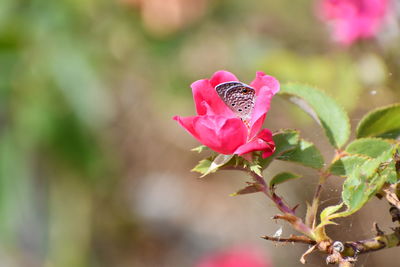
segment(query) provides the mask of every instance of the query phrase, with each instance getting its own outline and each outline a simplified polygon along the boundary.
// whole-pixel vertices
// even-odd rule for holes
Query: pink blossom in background
[[[263,123],[270,106],[270,102],[272,98],[279,90],[279,82],[273,77],[266,75],[262,72],[256,72],[256,78],[249,84],[256,90],[256,98],[254,108],[248,123],[243,122],[220,98],[217,93],[215,87],[220,83],[239,80],[232,73],[225,71],[218,71],[209,79],[204,79],[194,82],[191,86],[197,114],[196,116],[185,117],[175,116],[174,119],[194,137],[200,142],[213,150],[222,154],[230,155],[232,154],[243,155],[255,151],[261,151],[264,158],[269,156],[274,152],[275,148],[271,131],[267,129],[261,129]]]
[[[360,39],[366,39],[374,37],[380,29],[387,13],[390,0],[320,0],[317,10],[322,19],[331,25],[332,29],[333,38],[338,42],[345,45],[349,45]]]
[[[270,267],[272,266],[270,262],[261,251],[258,250],[253,247],[237,247],[239,248],[234,248],[208,255],[199,262],[195,267]]]

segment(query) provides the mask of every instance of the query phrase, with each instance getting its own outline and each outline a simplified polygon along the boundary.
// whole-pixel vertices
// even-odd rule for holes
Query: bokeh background
[[[209,77],[217,70],[224,69],[233,72],[244,82],[250,82],[258,69],[276,77],[282,82],[297,81],[312,84],[327,92],[349,111],[353,127],[369,109],[400,101],[400,79],[399,20],[398,13],[388,17],[386,25],[374,40],[359,42],[350,46],[341,46],[331,41],[328,27],[315,14],[315,1],[271,0],[57,0],[1,0],[0,5],[0,266],[40,266],[51,267],[122,266],[195,266],[204,256],[232,247],[244,246],[257,247],[276,266],[300,266],[299,257],[308,247],[304,245],[277,245],[261,239],[261,235],[272,235],[283,226],[282,237],[294,233],[286,224],[269,219],[278,211],[259,194],[234,197],[228,195],[245,185],[246,176],[232,172],[222,172],[200,180],[190,169],[204,156],[189,150],[199,144],[172,120],[173,115],[194,115],[190,85],[195,80]],[[321,130],[295,107],[276,96],[265,125],[274,131],[286,127],[299,129],[305,138],[316,143],[328,161],[334,155]],[[374,200],[362,211],[347,220],[338,220],[342,225],[329,227],[330,235],[339,240],[356,240],[372,236],[372,222],[377,220],[385,231],[391,225],[388,207],[383,201]],[[276,162],[265,174],[266,178],[283,169],[304,173],[306,177],[281,186],[278,190],[293,205],[299,203],[299,214],[304,214],[306,201],[310,201],[317,178],[316,172],[290,164]],[[359,266],[397,266],[400,260],[399,249],[395,248],[360,257]],[[332,178],[326,186],[323,206],[339,203],[341,178]],[[309,257],[309,266],[325,266],[324,256],[316,254]]]

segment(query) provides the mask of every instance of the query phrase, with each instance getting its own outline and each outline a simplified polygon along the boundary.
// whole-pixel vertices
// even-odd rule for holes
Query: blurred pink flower
[[[249,85],[256,90],[256,97],[254,107],[248,122],[242,121],[222,100],[217,93],[215,87],[221,83],[238,80],[232,73],[225,71],[218,71],[209,79],[198,80],[191,85],[192,91],[197,113],[197,116],[185,117],[175,116],[174,119],[193,136],[199,141],[213,150],[222,154],[228,155],[233,154],[243,155],[255,151],[261,151],[264,158],[269,156],[274,152],[275,148],[271,131],[267,129],[260,130],[270,107],[270,102],[272,98],[279,90],[279,82],[273,77],[266,75],[262,72],[257,72],[256,77]]]
[[[379,30],[382,24],[388,10],[389,0],[320,0],[317,11],[322,19],[331,24],[333,32],[333,38],[338,42],[345,45],[348,45],[360,39],[367,39],[375,36]]]
[[[239,248],[234,248],[224,251],[215,253],[207,256],[200,261],[195,267],[270,267],[272,266],[269,260],[258,250],[253,247],[237,247]]]

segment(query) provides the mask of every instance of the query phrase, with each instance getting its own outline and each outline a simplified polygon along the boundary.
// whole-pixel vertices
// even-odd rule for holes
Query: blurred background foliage
[[[227,196],[244,182],[239,177],[233,181],[221,174],[200,182],[189,171],[200,157],[187,151],[197,144],[170,119],[174,114],[189,115],[194,112],[189,84],[197,79],[209,77],[218,69],[228,69],[245,82],[252,80],[257,69],[275,76],[281,81],[298,81],[312,84],[326,91],[337,100],[353,115],[353,124],[370,108],[398,101],[400,81],[399,22],[397,17],[377,39],[357,44],[352,47],[340,47],[331,42],[327,28],[315,15],[315,1],[197,0],[125,0],[121,1],[65,0],[54,1],[38,0],[1,0],[0,8],[0,266],[193,266],[198,259],[211,251],[235,244],[254,243],[273,254],[274,266],[297,266],[303,247],[275,247],[257,237],[274,231],[280,226],[265,219],[275,213],[270,204],[257,196],[232,198]],[[323,139],[320,130],[296,109],[277,99],[267,120],[268,129],[276,130],[282,127],[301,128],[307,139]],[[315,174],[310,172],[309,187],[297,182],[283,189],[294,201],[303,204],[316,181]],[[369,226],[360,214],[362,225],[344,233],[343,238],[369,237]],[[335,203],[338,194],[336,189],[326,196]],[[310,266],[324,265],[322,258],[316,258]],[[376,266],[372,255],[363,266]],[[325,141],[316,141],[322,150],[328,147]],[[336,180],[332,186],[340,186],[341,180]],[[331,156],[331,151],[324,151],[324,155]]]

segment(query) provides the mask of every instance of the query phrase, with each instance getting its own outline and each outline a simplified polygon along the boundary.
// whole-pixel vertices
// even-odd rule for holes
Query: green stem
[[[259,175],[255,172],[243,167],[235,166],[227,166],[222,169],[229,170],[237,170],[246,172],[250,174],[255,183],[259,184],[261,188],[261,192],[262,192],[270,199],[274,202],[276,206],[280,211],[284,213],[283,215],[277,215],[273,217],[276,219],[281,219],[286,221],[290,223],[293,227],[295,229],[315,241],[315,236],[311,228],[306,225],[302,220],[302,219],[296,216],[294,210],[284,203],[283,199],[274,193],[270,193],[268,188],[269,188],[263,177]]]
[[[285,204],[283,200],[279,196],[274,193],[271,195],[268,190],[268,186],[265,181],[263,177],[252,171],[247,170],[251,175],[254,181],[262,186],[262,191],[268,198],[272,200],[280,211],[284,213],[282,216],[278,215],[273,218],[286,220],[288,222],[298,231],[304,234],[312,239],[315,239],[314,235],[312,231],[308,226],[303,223],[302,219],[296,216],[294,210]]]
[[[395,247],[400,245],[400,228],[395,228],[393,233],[385,235],[376,236],[375,238],[368,239],[355,242],[351,241],[344,243],[345,249],[342,253],[343,256],[348,256],[352,257],[359,254],[368,253],[387,248]]]
[[[306,215],[306,225],[312,228],[313,229],[315,229],[316,225],[316,217],[320,202],[320,197],[322,192],[323,186],[323,185],[326,181],[326,180],[330,175],[330,173],[324,172],[322,172],[320,176],[319,182],[316,188],[313,199],[312,204],[308,211]]]
[[[331,175],[328,170],[329,170],[330,166],[328,166],[325,171],[321,171],[319,181],[314,194],[313,200],[311,205],[307,211],[306,218],[306,225],[312,228],[313,229],[315,229],[316,225],[316,217],[320,202],[320,197],[322,192],[323,186],[329,176]],[[336,153],[333,159],[332,160],[330,165],[334,162],[343,157],[347,154],[346,153],[340,150],[336,150],[335,153]],[[322,228],[323,236],[320,237],[324,239],[330,239],[326,236],[324,228],[323,230]]]

